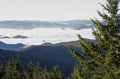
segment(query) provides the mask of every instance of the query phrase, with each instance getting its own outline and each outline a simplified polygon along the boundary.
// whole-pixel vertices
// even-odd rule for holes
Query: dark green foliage
[[[2,79],[5,74],[5,69],[4,71],[3,65],[0,64],[0,79]]]
[[[4,78],[7,79],[23,79],[24,75],[23,69],[22,68],[19,62],[19,60],[13,60],[9,61],[5,68],[5,74]]]
[[[84,74],[80,72],[82,71],[81,70],[77,64],[76,68],[75,66],[72,74],[70,77],[70,78],[67,79],[84,79],[82,78]]]
[[[41,67],[39,65],[35,66],[31,63],[28,65],[28,69],[21,68],[23,67],[21,66],[19,60],[10,60],[6,66],[4,68],[1,64],[0,67],[0,79],[63,79],[62,75],[58,68],[58,66],[56,66],[50,71],[49,71],[46,69],[39,68]]]
[[[51,72],[51,76],[52,78],[50,79],[63,79],[61,71],[60,73],[59,70],[58,66],[55,66]]]
[[[98,11],[98,13],[102,18],[104,22],[105,23],[98,21],[100,20],[95,19],[95,20],[92,19],[93,24],[97,27],[94,29],[93,30],[93,35],[94,35],[97,42],[98,43],[94,43],[88,40],[84,39],[79,35],[78,35],[80,43],[80,47],[81,47],[84,54],[80,54],[71,48],[70,47],[68,48],[72,55],[77,58],[81,66],[81,67],[78,68],[78,66],[76,67],[75,68],[72,75],[71,75],[70,79],[120,79],[120,16],[119,12],[118,5],[120,1],[120,0],[107,0],[107,3],[104,5],[101,4],[104,10],[104,13],[102,13]],[[88,60],[85,59],[85,57],[88,57]]]

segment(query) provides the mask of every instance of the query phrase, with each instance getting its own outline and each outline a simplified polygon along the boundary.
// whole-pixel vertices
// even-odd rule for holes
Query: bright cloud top
[[[38,45],[42,44],[46,42],[53,43],[53,44],[63,42],[75,41],[78,40],[77,34],[80,34],[83,38],[94,39],[94,38],[91,31],[93,30],[89,29],[76,30],[72,29],[66,29],[64,30],[60,28],[38,28],[30,30],[25,30],[9,29],[0,29],[0,35],[2,36],[6,36],[10,37],[10,38],[0,39],[0,41],[11,44],[22,43],[28,45]],[[17,35],[21,35],[29,37],[24,39],[20,38],[11,38],[15,36]]]

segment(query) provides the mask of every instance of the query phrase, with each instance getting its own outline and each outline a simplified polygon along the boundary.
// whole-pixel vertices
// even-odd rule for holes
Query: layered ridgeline
[[[23,49],[14,51],[10,50],[4,50],[0,49],[0,62],[3,64],[5,64],[10,60],[14,58],[17,58],[19,55],[21,65],[25,68],[31,61],[35,66],[38,62],[42,68],[47,67],[45,68],[50,69],[57,65],[58,65],[60,70],[63,74],[63,75],[66,79],[70,74],[72,72],[73,68],[77,62],[78,61],[74,58],[72,56],[66,48],[65,45],[65,43],[59,44],[54,45],[49,43],[45,43],[45,44],[37,46],[31,46],[24,48]],[[81,50],[82,49],[77,48],[79,47],[71,46],[72,47],[78,51],[78,52],[82,53]]]
[[[87,20],[77,20],[63,21],[28,21],[30,20],[26,21],[20,21],[14,20],[12,21],[0,21],[0,28],[7,28],[22,29],[28,29],[41,28],[41,27],[46,28],[63,28],[61,29],[70,28],[77,29],[77,30],[85,28],[93,28],[94,27],[91,21]]]
[[[14,58],[14,59],[18,57],[18,55],[20,59],[20,63],[25,69],[30,62],[32,62],[35,66],[38,62],[42,68],[45,68],[45,66],[48,70],[52,68],[57,65],[58,65],[60,70],[62,73],[64,78],[67,78],[71,73],[75,65],[78,63],[76,59],[72,57],[72,56],[69,52],[66,47],[68,45],[72,47],[72,48],[76,50],[81,54],[83,54],[81,49],[79,47],[79,42],[77,41],[73,41],[69,42],[62,42],[57,44],[45,43],[41,45],[33,45],[26,47],[24,46],[26,45],[20,44],[8,44],[1,42],[0,43],[0,62],[4,64],[8,63],[8,61]],[[95,42],[95,40],[91,40],[94,42]]]

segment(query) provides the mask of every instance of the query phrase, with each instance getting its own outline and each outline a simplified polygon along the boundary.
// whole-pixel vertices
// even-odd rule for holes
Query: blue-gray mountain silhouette
[[[22,49],[25,45],[20,43],[16,44],[7,44],[3,42],[0,41],[0,49],[9,50],[18,50]]]
[[[0,39],[10,39],[10,37],[6,36],[4,36],[2,37],[1,35]]]
[[[12,37],[13,38],[19,38],[24,39],[29,37],[21,35],[17,35]]]
[[[15,20],[11,21],[0,21],[0,28],[7,28],[22,29],[27,29],[40,28],[40,27],[43,28],[41,27],[48,28],[62,28],[63,29],[68,28],[72,28],[77,30],[85,28],[94,28],[94,26],[90,20],[77,20],[63,21],[28,21],[30,20],[26,21],[20,21]]]
[[[66,77],[72,72],[74,66],[77,62],[78,61],[74,58],[72,56],[66,48],[65,46],[50,45],[46,46],[48,45],[42,46],[42,45],[40,46],[32,46],[19,51],[12,51],[0,50],[0,61],[5,64],[10,60],[8,59],[16,58],[17,56],[18,55],[20,59],[21,63],[23,66],[27,66],[28,63],[31,62],[34,64],[35,64],[39,63],[41,67],[45,67],[49,69],[56,65],[58,65],[59,66],[61,71],[63,72],[65,78]],[[73,48],[78,50],[80,52],[82,51],[78,48],[74,47]]]
[[[55,45],[50,43],[46,43],[42,45],[36,46],[30,46],[21,50],[17,51],[12,51],[0,50],[0,59],[2,63],[7,64],[5,63],[9,61],[9,59],[16,58],[17,56],[18,55],[20,59],[21,63],[23,66],[27,66],[28,63],[31,62],[34,64],[35,64],[39,63],[41,67],[45,67],[49,69],[56,65],[58,65],[64,76],[65,77],[67,77],[72,71],[74,66],[76,65],[77,61],[75,58],[74,59],[68,50],[67,51],[66,45],[71,45],[71,47],[81,54],[83,54],[81,48],[80,48],[76,46],[72,45],[71,41],[70,43],[66,43],[56,44]],[[94,39],[93,42],[95,42]]]

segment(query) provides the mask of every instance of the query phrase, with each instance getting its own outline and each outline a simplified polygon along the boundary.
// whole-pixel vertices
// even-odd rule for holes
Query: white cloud
[[[0,35],[5,36],[12,37],[10,39],[0,39],[0,41],[2,41],[6,43],[12,44],[21,43],[28,45],[39,45],[45,42],[49,42],[55,44],[55,43],[64,42],[73,41],[78,40],[77,34],[80,34],[83,38],[94,39],[94,38],[91,31],[93,30],[89,29],[85,29],[79,30],[69,29],[69,28],[64,30],[60,28],[35,28],[37,29],[28,30],[24,30],[8,29],[0,29]],[[13,36],[17,36],[15,35],[21,35],[29,37],[25,39],[18,39],[12,38]]]

